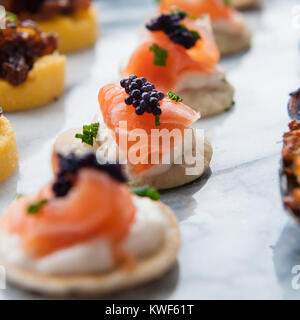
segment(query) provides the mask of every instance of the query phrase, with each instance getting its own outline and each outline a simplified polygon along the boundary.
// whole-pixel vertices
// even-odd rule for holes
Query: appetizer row
[[[233,105],[233,89],[218,63],[220,55],[238,51],[249,47],[250,35],[241,15],[226,3],[218,0],[196,1],[162,1],[159,5],[159,14],[146,24],[141,43],[135,50],[122,73],[120,84],[109,84],[100,89],[98,97],[100,109],[92,123],[79,129],[71,129],[59,135],[53,147],[52,160],[54,178],[35,195],[19,196],[0,219],[0,264],[5,266],[10,281],[24,288],[55,295],[105,293],[136,285],[160,276],[174,264],[179,249],[180,235],[178,224],[172,211],[160,202],[158,190],[178,187],[195,180],[208,170],[212,156],[212,146],[202,131],[191,127],[201,116],[211,116],[228,109]],[[69,51],[87,47],[96,40],[95,13],[90,1],[0,1],[2,5],[18,15],[19,21],[9,14],[6,28],[0,32],[0,101],[5,112],[40,106],[60,96],[64,89],[65,58],[56,50]],[[0,111],[0,180],[13,173],[17,165],[17,148],[13,129]],[[47,31],[56,31],[62,40],[60,44],[56,35]]]
[[[135,74],[140,77],[145,77],[166,95],[169,90],[184,98],[185,103],[201,113],[202,117],[213,115],[228,109],[233,105],[233,87],[227,82],[224,70],[217,64],[220,56],[213,36],[208,16],[202,16],[198,19],[192,19],[186,12],[176,10],[168,14],[161,14],[146,24],[142,42],[134,52],[123,73],[123,77]],[[0,31],[0,100],[2,107],[5,111],[11,111],[37,107],[53,100],[61,95],[64,89],[65,57],[56,52],[58,44],[58,40],[54,34],[40,32],[34,22],[28,20],[22,21],[15,20],[9,16],[6,29]]]
[[[208,140],[190,127],[200,117],[195,111],[178,101],[178,96],[168,98],[145,79],[133,75],[121,80],[120,86],[110,84],[103,87],[99,93],[99,104],[103,115],[104,123],[94,123],[80,130],[72,130],[62,134],[54,144],[52,160],[54,179],[35,195],[24,196],[20,195],[6,211],[0,220],[0,263],[6,268],[8,279],[21,287],[42,293],[58,295],[107,293],[147,281],[161,275],[174,264],[179,247],[180,237],[178,224],[171,210],[159,202],[159,193],[155,187],[162,189],[178,186],[194,180],[207,170],[212,156],[212,149]],[[140,162],[131,162],[130,154],[134,143],[129,137],[126,143],[128,149],[124,150],[119,138],[125,133],[127,138],[136,129],[147,137],[140,146]],[[166,153],[162,148],[165,138],[169,139],[168,132],[176,130],[180,133],[190,131],[189,139],[184,134],[170,143]],[[132,97],[131,85],[148,89],[141,94],[147,105],[141,104],[141,97]],[[11,156],[16,154],[14,135],[10,133],[9,148]],[[194,163],[185,163],[185,151],[195,155]],[[154,139],[153,132],[158,129],[163,134],[152,149]],[[112,163],[108,152],[113,149],[117,150],[117,161]],[[126,165],[121,166],[117,163],[124,161],[124,154],[128,155]],[[157,153],[158,163],[152,164],[152,156]],[[197,169],[195,174],[187,174],[186,170]],[[168,157],[169,162],[161,162]],[[152,146],[145,150],[144,145]],[[126,129],[121,125],[126,122]],[[138,149],[133,148],[133,154]]]
[[[110,84],[103,87],[100,91],[98,97],[101,113],[97,115],[97,122],[83,126],[83,129],[71,129],[61,134],[57,139],[54,146],[53,163],[54,171],[56,171],[57,161],[56,153],[66,155],[72,152],[78,155],[93,152],[111,162],[120,162],[124,163],[125,174],[130,186],[139,186],[147,185],[161,189],[168,189],[183,185],[197,179],[208,169],[212,156],[212,147],[202,130],[192,129],[192,124],[199,119],[200,115],[183,103],[178,95],[172,94],[166,96],[144,77],[138,78],[135,74],[121,80],[120,85]]]

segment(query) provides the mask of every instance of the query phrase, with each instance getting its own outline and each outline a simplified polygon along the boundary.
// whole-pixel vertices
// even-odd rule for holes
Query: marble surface
[[[288,0],[265,0],[262,10],[247,13],[247,19],[253,31],[253,45],[251,51],[222,60],[221,64],[226,68],[229,80],[236,87],[235,108],[217,117],[199,121],[195,127],[204,128],[214,147],[214,154],[210,172],[195,183],[163,193],[163,200],[174,209],[180,222],[182,234],[182,246],[176,266],[162,278],[145,286],[108,297],[118,299],[271,299],[300,298],[300,291],[292,289],[291,282],[293,275],[290,271],[294,265],[300,264],[300,228],[287,215],[281,205],[278,174],[282,135],[287,128],[288,119],[286,109],[288,93],[297,88],[300,82],[299,31],[292,26],[292,9],[298,1]],[[95,48],[82,53],[68,56],[67,90],[63,97],[56,102],[42,108],[25,112],[8,114],[17,134],[20,156],[19,170],[15,175],[0,185],[0,210],[2,211],[18,193],[27,193],[37,190],[51,177],[50,162],[51,146],[57,134],[66,129],[88,123],[98,109],[97,94],[101,86],[118,78],[120,66],[126,59],[138,41],[138,31],[141,24],[149,15],[153,7],[153,0],[100,0],[101,36]],[[0,290],[0,299],[36,299],[41,298],[10,286],[5,290]]]

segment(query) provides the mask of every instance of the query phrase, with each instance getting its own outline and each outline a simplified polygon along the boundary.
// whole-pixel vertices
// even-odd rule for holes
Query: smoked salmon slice
[[[160,10],[163,12],[170,12],[172,7],[176,7],[187,12],[197,18],[204,14],[209,14],[212,21],[223,19],[227,19],[225,20],[231,19],[235,11],[230,5],[226,5],[224,0],[160,0]]]
[[[128,95],[122,87],[113,84],[109,84],[100,89],[98,98],[104,121],[107,126],[115,135],[116,142],[120,147],[122,152],[128,155],[131,149],[137,141],[129,141],[128,138],[131,132],[137,129],[142,129],[146,133],[148,141],[148,147],[145,151],[144,158],[147,159],[146,163],[133,163],[129,161],[136,173],[142,173],[155,165],[151,163],[151,152],[153,152],[153,147],[151,150],[151,136],[152,130],[160,130],[167,129],[169,133],[174,129],[179,129],[183,136],[184,129],[190,128],[193,123],[199,119],[199,114],[187,106],[182,103],[165,98],[161,101],[160,106],[162,112],[160,116],[160,125],[156,127],[153,114],[145,113],[142,115],[137,115],[133,106],[130,106],[125,103],[125,100]],[[127,136],[127,145],[120,144],[120,134],[124,132]],[[162,156],[161,139],[156,147],[161,159]],[[122,122],[126,124],[126,129],[120,126]],[[171,141],[170,146],[174,148],[174,141]]]
[[[119,245],[127,235],[134,220],[135,214],[135,207],[132,200],[132,196],[127,186],[123,183],[111,178],[107,173],[98,171],[88,168],[84,168],[79,171],[74,185],[65,197],[55,197],[52,190],[52,184],[45,186],[37,195],[31,196],[25,196],[15,201],[0,220],[0,230],[10,233],[19,235],[21,246],[27,253],[36,258],[40,258],[56,251],[84,242],[97,237],[106,237],[110,243],[113,249],[118,250]],[[38,213],[32,214],[28,213],[28,207],[34,203],[37,203],[46,198],[48,202],[42,206]]]
[[[214,73],[216,65],[220,58],[220,54],[214,39],[208,16],[201,19],[193,20],[188,17],[184,18],[181,23],[190,30],[198,33],[200,38],[192,48],[186,49],[181,45],[177,44],[170,40],[166,34],[162,31],[147,31],[143,42],[137,48],[132,55],[124,73],[124,77],[134,74],[145,77],[151,82],[155,84],[158,89],[164,92],[175,89],[178,78],[180,74],[186,71],[197,71],[206,74]],[[149,49],[154,45],[162,49],[167,51],[166,66],[155,65],[154,60],[155,53]]]

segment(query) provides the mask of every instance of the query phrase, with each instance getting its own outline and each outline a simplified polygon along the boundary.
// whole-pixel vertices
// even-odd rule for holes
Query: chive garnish
[[[17,16],[11,12],[6,12],[6,23],[10,23],[9,22],[15,23],[17,20]]]
[[[171,91],[167,91],[169,92],[167,93],[169,98],[170,99],[177,102],[182,102],[183,100],[181,97]]]
[[[155,118],[155,124],[156,126],[160,126],[160,115],[156,115]]]
[[[226,78],[222,78],[221,81],[226,84],[228,83],[227,79]]]
[[[17,194],[16,197],[17,200],[23,197],[25,195],[21,194]]]
[[[36,203],[29,206],[27,210],[28,213],[30,214],[34,214],[39,213],[40,209],[47,203],[48,203],[48,200],[46,199],[42,199],[42,200]]]
[[[168,52],[167,50],[158,46],[157,44],[153,43],[149,48],[150,51],[153,52],[154,52],[154,65],[159,66],[166,66],[167,62]]]
[[[152,188],[147,185],[146,186],[138,188],[133,188],[131,189],[132,193],[133,193],[141,197],[147,197],[155,201],[157,201],[160,199],[160,195],[157,189],[156,188]]]
[[[228,6],[232,6],[231,0],[223,0],[224,5]]]
[[[201,38],[198,32],[194,30],[192,30],[190,31],[195,39],[199,40]]]
[[[91,123],[93,124],[83,126],[83,134],[76,134],[74,137],[82,140],[82,143],[85,143],[90,145],[93,146],[94,140],[97,136],[100,124],[98,123]]]
[[[231,110],[234,106],[235,105],[235,101],[233,99],[232,102],[230,106],[226,109],[225,108],[225,112],[227,112]]]

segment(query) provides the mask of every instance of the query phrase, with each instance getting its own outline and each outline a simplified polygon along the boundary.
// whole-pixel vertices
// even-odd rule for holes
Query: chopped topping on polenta
[[[53,0],[0,0],[0,5],[3,5],[7,10],[12,12],[18,15],[21,20],[27,19],[31,19],[38,20],[48,19],[54,16],[71,14],[75,11],[82,9],[88,9],[91,3],[91,0]]]
[[[293,120],[289,125],[290,131],[284,134],[283,138],[284,140],[284,146],[282,152],[282,156],[284,169],[284,173],[291,178],[294,183],[294,187],[291,193],[284,197],[284,201],[285,205],[293,210],[300,211],[300,122]]]
[[[17,86],[26,81],[29,72],[33,67],[36,58],[44,56],[53,53],[57,48],[58,43],[57,38],[54,34],[47,34],[39,31],[33,21],[26,20],[22,22],[17,21],[13,23],[12,19],[7,25],[5,29],[0,29],[0,77],[7,81],[13,86]]]

